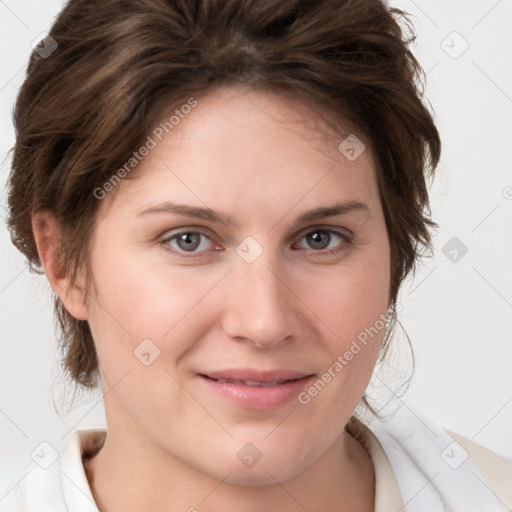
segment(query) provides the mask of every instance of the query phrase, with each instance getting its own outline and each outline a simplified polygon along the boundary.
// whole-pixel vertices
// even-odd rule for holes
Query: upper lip
[[[267,371],[248,368],[242,369],[229,369],[217,371],[210,371],[199,374],[214,379],[229,379],[242,381],[263,382],[285,381],[296,380],[311,376],[312,374],[294,370],[286,369],[279,369]]]

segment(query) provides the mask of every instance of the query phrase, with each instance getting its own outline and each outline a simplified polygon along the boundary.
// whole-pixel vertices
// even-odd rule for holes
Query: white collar
[[[423,416],[418,414],[403,404],[388,421],[373,420],[370,427],[384,449],[398,484],[406,512],[505,512],[509,510],[497,497],[487,484],[479,471],[469,458],[466,450],[449,435],[447,431]]]
[[[91,429],[89,430],[80,430],[75,432],[70,439],[66,451],[63,453],[61,462],[62,478],[62,482],[66,505],[71,512],[99,512],[91,491],[84,468],[82,458],[83,454],[88,452],[92,449],[98,448],[103,444],[106,434],[106,429]]]

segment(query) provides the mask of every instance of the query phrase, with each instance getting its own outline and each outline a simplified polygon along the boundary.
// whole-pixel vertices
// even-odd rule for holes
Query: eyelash
[[[318,250],[310,249],[315,253],[322,255],[326,255],[340,254],[346,252],[353,244],[354,238],[352,234],[348,234],[332,228],[322,227],[318,227],[310,230],[304,233],[299,239],[299,241],[303,240],[308,235],[319,232],[325,232],[338,237],[342,240],[343,244],[342,247],[328,250]],[[170,248],[168,244],[173,240],[184,234],[196,234],[204,236],[214,243],[207,234],[199,230],[184,230],[167,237],[160,240],[160,242],[163,245],[164,249],[174,254],[177,254],[186,258],[199,258],[205,250],[197,253],[173,249]]]

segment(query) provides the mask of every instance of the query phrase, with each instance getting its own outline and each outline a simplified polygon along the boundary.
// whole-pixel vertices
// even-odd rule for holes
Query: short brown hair
[[[59,47],[45,59],[34,51],[29,62],[27,75],[17,99],[14,115],[16,135],[8,193],[9,215],[8,223],[13,243],[28,259],[32,271],[41,267],[31,225],[32,216],[40,210],[54,213],[61,229],[62,266],[73,281],[87,260],[88,239],[93,230],[99,202],[93,191],[104,184],[129,158],[145,137],[160,107],[178,105],[216,85],[232,83],[274,91],[284,91],[313,105],[327,105],[335,118],[345,119],[370,141],[377,161],[377,177],[391,248],[391,272],[390,295],[394,304],[402,281],[414,267],[424,248],[432,250],[429,228],[438,226],[431,219],[426,177],[428,170],[432,176],[440,157],[440,140],[432,116],[422,101],[424,72],[408,47],[416,36],[406,37],[397,17],[408,22],[405,12],[388,7],[379,0],[70,0],[49,32]],[[60,326],[65,371],[79,384],[89,389],[95,385],[98,363],[89,323],[70,316],[57,296],[54,303]]]

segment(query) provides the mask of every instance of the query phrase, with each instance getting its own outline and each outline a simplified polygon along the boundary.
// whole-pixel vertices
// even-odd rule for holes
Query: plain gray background
[[[402,402],[444,426],[508,457],[512,457],[512,164],[512,67],[509,55],[512,48],[512,0],[403,0],[389,2],[411,13],[418,37],[412,49],[427,73],[426,95],[432,106],[443,143],[442,158],[431,193],[433,219],[441,226],[434,238],[435,255],[419,266],[415,277],[407,281],[401,290],[399,318],[410,338],[416,358],[416,369],[409,391],[392,402],[395,406]],[[0,274],[0,461],[0,500],[6,494],[16,473],[26,471],[34,464],[30,455],[44,440],[60,452],[75,429],[105,426],[100,392],[76,400],[77,406],[67,414],[66,387],[59,379],[50,290],[45,277],[29,273],[24,261],[11,244],[5,225],[5,183],[9,169],[8,149],[15,143],[11,115],[16,93],[23,80],[32,42],[47,30],[64,3],[56,0],[28,1],[0,0],[0,219],[0,257],[3,265]],[[387,400],[399,389],[400,379],[393,368],[405,368],[409,365],[404,334],[398,329],[395,356],[372,385],[372,395]]]

